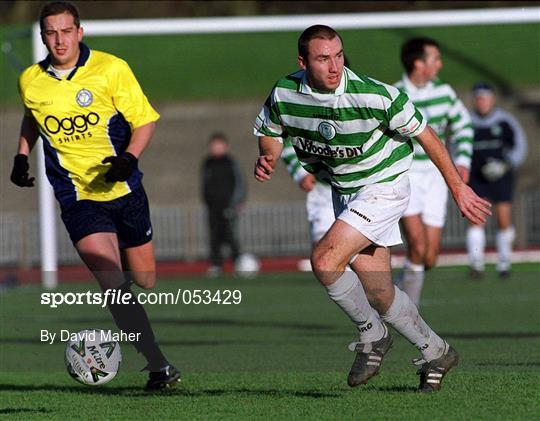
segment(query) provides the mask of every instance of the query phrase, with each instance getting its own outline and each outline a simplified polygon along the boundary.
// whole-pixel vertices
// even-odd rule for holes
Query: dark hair
[[[473,86],[472,91],[473,96],[487,95],[492,94],[490,95],[494,95],[495,91],[492,85],[489,84],[485,82],[478,82]]]
[[[67,13],[73,16],[74,23],[77,28],[81,27],[80,26],[80,17],[79,12],[75,5],[69,2],[65,1],[58,1],[54,2],[48,3],[44,5],[40,12],[39,17],[40,30],[43,31],[44,29],[44,20],[49,16],[59,15],[60,14]]]
[[[414,62],[419,59],[425,59],[425,46],[433,46],[440,49],[439,44],[433,39],[427,37],[411,38],[403,44],[401,50],[401,61],[407,73],[410,74],[414,69]]]
[[[215,140],[219,139],[225,142],[226,143],[228,143],[228,139],[227,138],[223,132],[214,132],[209,138],[209,143],[213,142]]]
[[[338,33],[332,28],[324,25],[313,25],[304,30],[300,36],[298,40],[298,52],[300,56],[307,60],[309,51],[308,49],[310,41],[314,39],[322,39],[331,40],[338,37],[343,44],[342,39]]]

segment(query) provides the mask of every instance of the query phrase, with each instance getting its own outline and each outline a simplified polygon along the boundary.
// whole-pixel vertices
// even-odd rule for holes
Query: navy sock
[[[121,295],[129,293],[132,297],[128,304],[120,304],[116,295],[113,303],[109,302],[108,307],[117,326],[124,332],[128,334],[133,333],[138,340],[132,341],[132,345],[145,357],[148,363],[146,368],[150,371],[159,371],[159,369],[164,367],[169,364],[155,340],[154,333],[144,308],[135,297],[131,290],[130,282],[126,282],[117,288],[109,289],[119,291]]]

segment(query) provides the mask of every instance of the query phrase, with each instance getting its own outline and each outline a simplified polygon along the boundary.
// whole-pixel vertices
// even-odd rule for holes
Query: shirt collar
[[[433,87],[433,81],[428,81],[425,86],[421,87],[417,87],[409,78],[407,74],[404,74],[402,78],[402,82],[404,86],[406,92],[417,92],[421,91],[425,89],[429,89]]]
[[[85,66],[90,56],[90,51],[89,47],[85,43],[79,43],[80,52],[79,57],[75,66],[73,70],[66,79],[69,80],[74,76],[76,72],[79,67]],[[51,62],[50,53],[46,58],[39,63],[43,70],[53,77],[57,78],[54,72],[48,71]]]
[[[347,70],[344,66],[343,74],[339,85],[334,92],[330,93],[324,93],[313,90],[308,81],[307,74],[305,70],[302,71],[302,75],[299,90],[300,93],[311,95],[330,95],[339,96],[345,93],[349,77],[348,76]]]

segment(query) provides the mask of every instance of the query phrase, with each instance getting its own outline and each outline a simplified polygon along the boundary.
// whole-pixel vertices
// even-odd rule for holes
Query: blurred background
[[[280,77],[296,70],[296,42],[300,31],[142,36],[87,36],[84,41],[92,48],[109,52],[128,61],[147,96],[161,114],[158,129],[140,164],[145,174],[144,182],[151,202],[157,259],[163,262],[199,262],[207,258],[206,216],[201,199],[200,168],[211,132],[220,131],[229,137],[232,155],[237,159],[248,182],[247,202],[241,214],[239,224],[242,249],[264,258],[285,259],[308,255],[311,246],[305,210],[305,196],[281,164],[272,183],[258,184],[252,178],[252,165],[258,153],[256,139],[252,134],[252,124],[273,84]],[[398,53],[402,42],[413,36],[431,36],[441,43],[444,67],[439,77],[453,86],[467,106],[471,106],[470,87],[480,79],[497,87],[500,106],[509,111],[521,122],[528,136],[529,156],[518,172],[514,213],[518,248],[529,249],[540,246],[540,149],[538,136],[540,124],[540,26],[536,23],[431,27],[428,22],[419,21],[406,28],[340,30],[352,69],[388,83],[394,83],[403,75]],[[43,2],[27,1],[1,1],[0,6],[0,36],[2,51],[0,55],[0,166],[2,182],[0,186],[0,267],[5,268],[30,268],[39,264],[39,246],[37,189],[30,191],[17,188],[9,182],[12,158],[15,153],[22,110],[17,91],[17,79],[20,71],[32,63],[31,25],[36,19]],[[474,9],[538,6],[540,2],[500,1],[474,2],[397,1],[393,2],[349,1],[205,1],[137,1],[75,2],[80,9],[83,28],[86,21],[97,19],[183,18],[286,15],[439,10]],[[451,206],[443,240],[444,251],[464,250],[466,224],[451,202]],[[59,261],[61,265],[78,264],[79,260],[59,220]],[[493,229],[488,228],[488,246],[493,246]],[[36,168],[34,153],[30,168]]]

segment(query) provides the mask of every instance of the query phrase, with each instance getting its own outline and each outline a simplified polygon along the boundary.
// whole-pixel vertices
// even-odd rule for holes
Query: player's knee
[[[324,273],[327,269],[327,263],[322,255],[319,253],[314,252],[311,256],[311,262],[312,268],[315,274]]]
[[[337,264],[332,260],[327,252],[317,247],[313,252],[311,256],[311,262],[314,273],[318,276],[319,280],[322,275],[329,274],[338,270]]]

